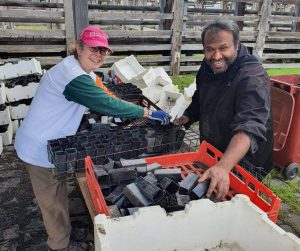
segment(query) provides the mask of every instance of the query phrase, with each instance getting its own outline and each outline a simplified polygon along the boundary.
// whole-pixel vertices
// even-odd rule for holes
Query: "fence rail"
[[[49,2],[40,2],[0,0],[0,63],[19,59],[35,57],[41,61],[43,65],[53,65],[61,60],[75,41],[77,33],[87,24],[99,25],[106,30],[110,37],[110,43],[114,53],[111,57],[108,57],[103,68],[108,68],[116,61],[133,53],[144,67],[161,66],[172,74],[178,74],[182,72],[196,71],[203,60],[203,48],[201,42],[201,31],[206,22],[218,18],[228,18],[237,22],[241,30],[240,35],[241,41],[247,46],[257,51],[261,57],[264,65],[270,68],[289,67],[298,67],[300,63],[300,19],[299,14],[300,2],[296,0],[281,1],[275,0],[206,1],[209,5],[205,1],[193,0],[164,0],[150,1],[127,0],[127,5],[121,4],[119,0],[108,1],[64,0]]]

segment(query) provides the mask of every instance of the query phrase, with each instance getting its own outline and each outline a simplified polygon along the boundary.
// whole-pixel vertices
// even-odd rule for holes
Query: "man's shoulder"
[[[266,72],[264,68],[260,62],[253,58],[251,59],[253,60],[249,60],[243,63],[241,63],[240,68],[239,66],[238,72],[245,74],[250,74],[252,75],[260,73],[264,73],[265,74]]]

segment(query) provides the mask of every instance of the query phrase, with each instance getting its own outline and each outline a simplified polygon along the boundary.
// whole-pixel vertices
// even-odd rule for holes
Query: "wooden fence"
[[[40,60],[43,65],[52,65],[58,62],[67,55],[67,50],[72,46],[79,31],[88,24],[96,25],[106,30],[110,37],[110,44],[115,53],[108,57],[104,68],[110,67],[112,63],[131,54],[135,55],[140,63],[146,67],[155,66],[162,66],[167,71],[173,74],[196,71],[203,60],[203,48],[201,42],[201,32],[205,23],[216,18],[228,18],[238,22],[241,32],[241,41],[254,50],[262,57],[263,63],[267,68],[284,67],[300,67],[300,19],[299,14],[300,0],[294,0],[281,1],[275,0],[208,1],[190,0],[159,0],[155,1],[145,0],[127,0],[101,1],[72,0],[41,2],[18,1],[0,0],[0,62],[3,62],[34,57]]]

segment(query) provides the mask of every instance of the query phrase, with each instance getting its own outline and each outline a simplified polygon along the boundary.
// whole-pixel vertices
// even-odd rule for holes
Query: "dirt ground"
[[[42,222],[42,218],[35,198],[34,197],[29,177],[26,170],[23,167],[22,162],[18,159],[12,146],[6,146],[1,156],[0,165],[0,251],[47,251],[47,245],[46,243],[47,235]],[[86,234],[92,231],[92,224],[79,189],[74,180],[70,180],[68,183],[70,203],[70,213],[72,224],[74,231],[71,235],[76,239],[91,240],[91,236]]]
[[[41,216],[35,199],[33,193],[28,175],[26,171],[16,156],[13,146],[6,146],[1,156],[0,163],[0,251],[12,251],[16,250],[25,251],[42,251],[47,250],[46,240],[47,235],[44,229]],[[82,238],[92,240],[92,225],[76,182],[74,181],[69,183],[70,196],[70,212],[73,225],[76,232],[72,234],[77,238],[81,238],[78,233],[82,234],[89,233],[89,235]],[[281,211],[287,212],[288,216],[284,222],[279,220],[278,223],[285,231],[291,232],[300,237],[300,216],[296,214],[286,205],[282,203]],[[283,182],[278,180],[275,182]]]

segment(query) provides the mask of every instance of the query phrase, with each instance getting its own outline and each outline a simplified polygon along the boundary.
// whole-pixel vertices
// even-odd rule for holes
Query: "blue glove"
[[[150,110],[150,115],[149,113],[148,118],[153,119],[151,120],[156,120],[161,122],[161,125],[165,125],[169,124],[171,116],[164,112],[165,111],[159,110],[155,110],[157,111],[153,111],[151,112]]]

